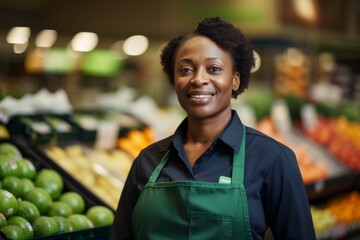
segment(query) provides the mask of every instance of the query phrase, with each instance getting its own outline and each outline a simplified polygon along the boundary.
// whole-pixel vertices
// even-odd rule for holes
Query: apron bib
[[[186,239],[190,240],[229,239],[252,239],[248,213],[247,200],[245,189],[243,184],[244,176],[245,142],[245,126],[241,147],[239,153],[234,152],[231,183],[219,183],[211,182],[187,181],[155,182],[168,159],[169,151],[168,151],[153,172],[143,190],[133,212],[132,221],[133,232],[136,239],[142,240],[151,239],[157,240],[174,239],[179,240]]]

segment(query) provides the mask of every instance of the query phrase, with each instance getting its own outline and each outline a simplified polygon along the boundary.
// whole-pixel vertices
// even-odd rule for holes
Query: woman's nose
[[[195,73],[193,77],[190,82],[195,85],[200,86],[208,83],[208,78],[207,73],[205,69],[198,69]]]

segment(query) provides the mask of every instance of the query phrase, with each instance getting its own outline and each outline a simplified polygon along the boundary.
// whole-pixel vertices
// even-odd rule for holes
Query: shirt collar
[[[230,121],[228,125],[218,139],[219,139],[226,144],[231,147],[234,151],[239,152],[243,134],[243,128],[242,123],[236,111],[232,109],[232,116]],[[173,137],[173,144],[175,148],[180,152],[183,148],[183,138],[186,131],[188,125],[187,118],[185,118],[176,130]]]

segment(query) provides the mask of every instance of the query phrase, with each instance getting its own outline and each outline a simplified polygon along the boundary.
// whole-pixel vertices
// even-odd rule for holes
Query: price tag
[[[310,131],[314,129],[318,123],[318,117],[317,112],[315,108],[312,104],[307,104],[302,107],[300,112],[301,116],[302,123],[305,129],[305,130]]]
[[[316,182],[314,186],[315,192],[319,192],[323,190],[325,185],[324,181],[320,181]]]
[[[116,147],[116,145],[119,129],[119,125],[113,122],[109,121],[100,121],[98,126],[96,144],[95,143],[96,148],[106,150]]]
[[[272,107],[271,112],[271,118],[275,125],[278,131],[283,132],[288,132],[292,130],[291,118],[290,115],[288,107],[285,101],[281,99],[275,101]]]

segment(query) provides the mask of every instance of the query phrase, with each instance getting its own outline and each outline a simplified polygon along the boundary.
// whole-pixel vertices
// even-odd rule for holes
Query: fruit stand
[[[270,95],[252,93],[251,97],[256,99],[241,99],[241,106],[233,105],[245,123],[291,147],[296,155],[306,188],[311,206],[317,238],[322,240],[343,239],[360,235],[360,219],[357,210],[360,189],[358,160],[360,156],[359,151],[359,123],[353,110],[340,111],[336,114],[326,106],[316,105],[311,108],[317,115],[314,123],[314,116],[309,115],[309,103],[301,99],[292,97],[276,98]],[[2,140],[11,143],[18,147],[22,155],[29,158],[38,172],[45,168],[56,170],[64,181],[64,191],[75,191],[81,193],[86,203],[85,214],[93,205],[105,206],[113,212],[116,208],[123,186],[133,160],[140,150],[153,142],[155,133],[151,126],[145,124],[137,117],[125,111],[95,109],[84,111],[77,110],[63,114],[45,113],[29,115],[18,114],[11,117],[6,125],[6,135],[11,136],[10,140]],[[86,236],[86,239],[105,238],[110,226],[99,226],[56,235],[62,237]],[[248,110],[245,117],[241,113],[248,105],[254,112],[257,121],[246,123],[246,120],[250,119]],[[302,116],[303,107],[307,107],[307,115]],[[265,239],[271,239],[270,235]]]
[[[0,158],[1,163],[0,172],[1,183],[0,194],[0,213],[1,232],[11,239],[31,239],[36,237],[36,239],[67,239],[71,238],[82,239],[106,239],[108,235],[110,226],[113,220],[114,214],[113,210],[90,191],[77,182],[74,178],[65,171],[42,158],[33,152],[32,147],[29,142],[22,139],[12,138],[12,139],[0,141]]]

